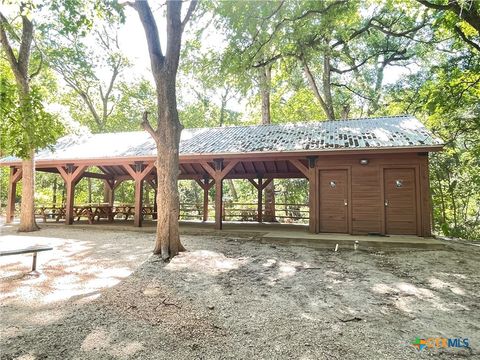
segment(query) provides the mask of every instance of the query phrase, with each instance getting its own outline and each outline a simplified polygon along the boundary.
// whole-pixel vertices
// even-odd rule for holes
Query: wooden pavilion
[[[204,222],[208,215],[208,190],[215,186],[215,229],[222,229],[222,185],[224,179],[248,179],[258,190],[258,222],[262,221],[263,190],[274,178],[306,178],[309,184],[309,232],[329,232],[360,234],[364,233],[431,235],[431,208],[428,167],[428,153],[441,150],[442,142],[431,134],[416,118],[409,116],[388,117],[273,125],[189,129],[183,130],[180,147],[180,179],[196,180],[204,192]],[[66,182],[65,224],[73,224],[75,184],[84,177],[103,179],[110,192],[109,203],[113,206],[114,192],[120,183],[127,180],[135,181],[134,225],[142,226],[142,186],[145,181],[156,187],[155,143],[146,132],[126,132],[63,137],[50,149],[43,149],[37,153],[35,166],[37,171],[58,173]],[[16,183],[22,179],[21,160],[13,157],[0,159],[0,165],[11,168],[8,191],[7,222],[13,221]],[[88,167],[98,167],[102,173],[89,172]]]

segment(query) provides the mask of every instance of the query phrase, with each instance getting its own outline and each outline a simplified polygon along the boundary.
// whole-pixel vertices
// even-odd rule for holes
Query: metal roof
[[[298,123],[249,126],[240,126],[209,128],[184,129],[181,136],[180,155],[223,154],[238,154],[258,152],[285,152],[354,149],[370,149],[430,147],[441,146],[443,142],[432,135],[419,120],[414,117],[406,115],[400,116]],[[143,131],[114,133],[92,134],[81,136],[67,136],[62,138],[50,149],[43,149],[37,152],[36,160],[71,160],[105,158],[114,158],[156,155],[155,144],[149,134]],[[13,157],[5,157],[0,162],[11,162],[20,160]]]

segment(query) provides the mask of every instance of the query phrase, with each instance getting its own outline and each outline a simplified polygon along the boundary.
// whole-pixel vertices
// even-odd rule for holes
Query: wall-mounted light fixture
[[[367,165],[369,162],[369,160],[367,159],[361,159],[360,162],[361,165]]]

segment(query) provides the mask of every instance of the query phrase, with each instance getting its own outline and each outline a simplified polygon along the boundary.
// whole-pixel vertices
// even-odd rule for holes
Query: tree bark
[[[184,28],[196,6],[196,1],[191,2],[185,18],[181,20],[182,1],[167,1],[166,21],[167,25],[167,40],[166,55],[163,54],[156,22],[147,1],[136,0],[132,5],[138,13],[145,32],[150,56],[152,73],[156,84],[157,106],[158,111],[156,129],[151,126],[145,112],[142,124],[143,128],[155,139],[157,150],[157,201],[159,205],[157,219],[157,232],[154,253],[161,255],[164,260],[170,259],[185,249],[180,242],[179,231],[179,200],[178,185],[179,163],[179,145],[182,128],[178,115],[176,97],[176,78],[179,62],[182,33]]]
[[[52,205],[55,206],[56,206],[57,202],[57,196],[58,180],[56,174],[54,177],[53,184],[53,188]]]
[[[35,181],[34,158],[34,152],[32,149],[30,158],[26,159],[22,159],[22,193],[21,202],[20,223],[18,231],[22,232],[26,232],[38,230],[38,227],[35,220],[34,211],[34,187]]]
[[[267,65],[259,68],[260,74],[260,84],[261,102],[262,124],[271,124],[271,106],[270,102],[271,86],[271,76],[272,64]],[[269,222],[276,222],[275,205],[275,186],[273,180],[265,189],[265,204],[263,220]]]
[[[150,206],[150,189],[148,184],[145,185],[144,194],[144,202],[145,206]]]
[[[88,204],[91,204],[92,202],[92,180],[89,176],[87,179],[87,183],[88,199]]]

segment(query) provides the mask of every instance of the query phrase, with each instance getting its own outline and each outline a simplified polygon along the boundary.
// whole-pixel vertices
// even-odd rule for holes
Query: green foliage
[[[460,50],[450,53],[441,53],[437,59],[438,63],[430,67],[426,63],[423,71],[418,72],[397,83],[389,89],[389,103],[388,111],[392,113],[407,112],[413,113],[424,120],[430,129],[445,141],[446,145],[443,152],[435,154],[431,157],[431,185],[434,214],[434,222],[437,232],[449,236],[480,240],[480,101],[480,54],[468,51],[468,48],[459,46],[459,40],[443,22],[439,32],[444,36],[448,36],[449,45]]]
[[[42,101],[44,97],[44,89],[37,85],[31,86],[29,97],[21,103],[19,97],[18,89],[13,80],[13,78],[6,66],[0,63],[0,117],[2,121],[0,125],[0,147],[3,153],[24,158],[28,157],[30,149],[42,148],[55,142],[56,139],[64,133],[64,127],[58,118],[46,111]],[[27,118],[28,122],[23,121]]]

